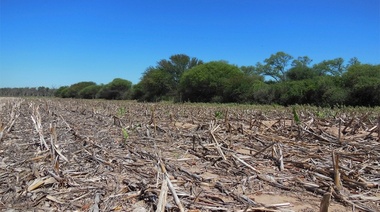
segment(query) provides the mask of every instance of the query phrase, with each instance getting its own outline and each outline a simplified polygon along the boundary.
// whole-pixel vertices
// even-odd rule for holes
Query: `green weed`
[[[120,107],[119,109],[118,107],[117,113],[117,117],[122,118],[124,115],[125,117],[126,111],[124,107]]]

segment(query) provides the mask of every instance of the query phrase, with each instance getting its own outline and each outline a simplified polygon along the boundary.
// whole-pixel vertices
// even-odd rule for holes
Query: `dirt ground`
[[[331,198],[328,211],[380,211],[380,172],[379,112],[371,109],[347,109],[335,110],[298,106],[294,111],[290,108],[269,106],[247,106],[194,104],[142,103],[123,101],[111,101],[62,99],[0,98],[0,211],[7,211],[224,211],[319,211],[323,196],[328,198],[322,203],[327,204]]]

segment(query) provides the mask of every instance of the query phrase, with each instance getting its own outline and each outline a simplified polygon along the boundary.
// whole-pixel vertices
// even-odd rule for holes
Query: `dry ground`
[[[329,211],[380,211],[380,193],[379,189],[380,173],[379,112],[373,109],[349,109],[335,110],[297,106],[295,111],[301,122],[297,124],[291,108],[275,107],[178,104],[157,103],[153,104],[119,101],[91,101],[77,100],[0,98],[0,210],[7,211],[184,211],[319,211],[322,198],[331,196]]]

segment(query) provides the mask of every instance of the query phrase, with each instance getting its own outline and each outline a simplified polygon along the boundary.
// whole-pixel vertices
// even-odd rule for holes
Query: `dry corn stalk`
[[[338,143],[342,142],[341,141],[341,128],[342,120],[343,119],[339,118],[339,122],[338,133]]]
[[[284,169],[283,153],[282,151],[281,144],[277,144],[277,146],[279,149],[279,160],[278,158],[279,162],[279,167],[280,171],[283,171]]]
[[[36,189],[43,184],[44,184],[44,183],[43,179],[39,178],[36,179],[28,186],[27,191],[29,191],[29,192],[34,190]]]
[[[52,184],[57,182],[55,178],[51,177],[45,177],[43,178],[38,178],[36,179],[28,186],[27,191],[29,191],[29,192],[34,190],[41,186],[41,185],[45,185]]]
[[[151,109],[151,119],[150,124],[153,124],[154,126],[154,132],[156,135],[156,119],[155,112],[156,106],[152,106]]]
[[[229,111],[227,107],[225,114],[225,120],[224,121],[226,126],[228,126],[229,123],[228,114]]]
[[[21,103],[21,101],[20,101],[13,104],[12,107],[9,120],[7,124],[0,122],[0,140],[1,142],[2,138],[5,134],[10,132],[16,120],[20,115],[19,111]]]
[[[163,179],[160,192],[156,212],[160,212],[165,211],[165,208],[167,200],[168,185],[166,177],[163,178],[165,179]]]
[[[215,136],[214,133],[219,127],[219,125],[216,125],[216,127],[213,121],[211,121],[210,126],[210,133],[213,141],[215,142],[218,153],[220,154],[223,159],[223,160],[227,160]]]
[[[19,111],[21,103],[21,101],[20,101],[16,103],[12,106],[11,114],[10,115],[10,119],[7,125],[8,127],[7,126],[7,131],[5,132],[10,132],[10,131],[16,120],[20,115]]]
[[[4,124],[0,122],[0,141],[1,141],[4,134],[5,129],[5,125]]]
[[[55,144],[57,141],[57,137],[56,128],[55,124],[52,124],[51,122],[50,126],[51,140],[50,138],[51,144],[51,153],[52,157],[53,167],[57,174],[59,174],[59,159],[60,157],[67,162],[69,162],[67,158],[60,152]]]
[[[166,181],[169,188],[173,196],[174,200],[178,207],[181,212],[183,212],[185,211],[183,206],[181,202],[178,197],[173,185],[172,184],[170,180],[164,164],[163,163],[161,159],[160,158],[159,162],[161,169],[162,172],[164,176],[164,179],[163,184],[165,183],[164,181]],[[162,190],[161,192],[163,192]],[[161,194],[160,195],[161,197]]]
[[[330,191],[325,193],[322,198],[322,200],[320,206],[320,212],[328,212],[328,209],[329,207],[332,194],[332,189],[330,186]]]
[[[256,169],[247,163],[243,160],[236,156],[237,155],[232,154],[233,157],[237,160],[243,164],[257,173],[261,174],[260,173],[260,171]]]
[[[339,163],[339,155],[335,154],[334,150],[332,153],[332,160],[334,161],[332,161],[334,173],[334,182],[337,188],[340,190],[342,189],[341,178],[340,180]]]
[[[43,145],[48,151],[49,149],[49,148],[44,138],[42,125],[41,122],[41,116],[39,112],[39,106],[35,106],[37,107],[33,107],[33,112],[31,117],[35,127],[35,129],[39,135],[40,139],[40,143],[42,149]]]

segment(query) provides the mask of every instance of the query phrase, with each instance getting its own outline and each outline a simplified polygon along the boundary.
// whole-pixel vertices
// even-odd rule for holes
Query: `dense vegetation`
[[[238,67],[225,61],[213,61],[205,63],[201,60],[182,54],[173,55],[168,60],[164,59],[159,61],[156,66],[148,67],[142,76],[140,82],[134,85],[128,80],[117,78],[105,85],[99,85],[93,82],[81,82],[68,86],[63,86],[57,89],[54,94],[56,97],[71,98],[81,98],[92,99],[96,98],[109,99],[135,99],[139,101],[152,101],[171,100],[177,102],[189,101],[194,102],[226,102],[287,105],[296,104],[308,104],[320,106],[348,105],[357,106],[380,106],[380,65],[363,64],[356,58],[350,59],[347,63],[341,58],[327,60],[311,65],[312,59],[306,56],[296,58],[284,52],[277,52],[262,62],[255,65]],[[0,90],[0,95],[4,95],[8,90]],[[22,95],[12,91],[12,95]]]
[[[47,97],[52,96],[55,94],[56,90],[51,88],[41,86],[41,87],[36,88],[34,87],[14,88],[0,88],[0,96],[13,96],[11,97],[20,96],[32,96],[41,97],[45,96]]]
[[[55,96],[65,98],[74,98],[93,99],[97,98],[106,99],[113,99],[118,100],[125,99],[129,99],[131,95],[132,82],[124,79],[119,78],[115,78],[113,81],[105,85],[98,85],[93,82],[81,82],[74,84],[70,86],[62,86],[55,92]]]

